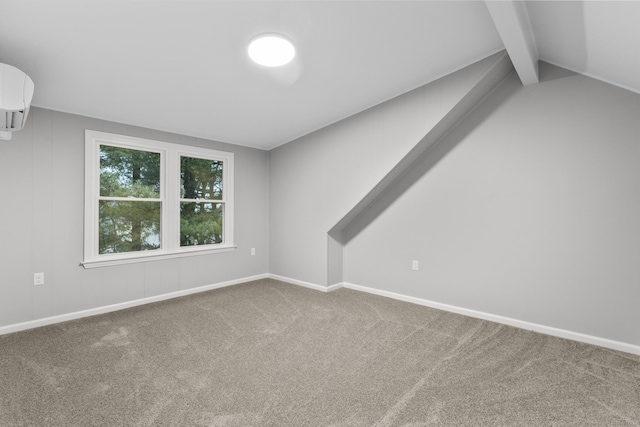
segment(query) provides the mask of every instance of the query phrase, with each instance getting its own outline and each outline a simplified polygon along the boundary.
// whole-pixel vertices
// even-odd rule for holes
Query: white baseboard
[[[261,279],[269,278],[323,292],[330,292],[342,288],[350,289],[386,297],[477,318],[576,341],[621,351],[633,354],[640,355],[640,346],[538,324],[469,309],[387,291],[366,287],[346,282],[328,286],[324,286],[273,274],[262,274],[204,286],[179,291],[101,307],[64,314],[6,326],[0,327],[0,335],[6,334],[110,312],[207,291]]]
[[[343,286],[342,283],[329,286],[325,286],[290,278],[283,276],[273,274],[269,274],[268,277],[272,279],[277,280],[288,283],[293,284],[307,288],[323,292],[330,292],[340,288]]]
[[[516,327],[558,337],[572,340],[638,355],[640,355],[640,346],[585,334],[557,328],[541,325],[516,319],[501,316],[441,303],[419,298],[377,289],[367,287],[345,282],[341,284],[344,288],[355,290],[421,305],[446,311]]]
[[[174,298],[185,296],[229,286],[261,279],[268,278],[269,274],[263,274],[252,276],[219,283],[179,291],[115,304],[44,318],[6,326],[0,327],[0,335],[2,335],[20,331],[77,319],[111,312],[133,307]]]

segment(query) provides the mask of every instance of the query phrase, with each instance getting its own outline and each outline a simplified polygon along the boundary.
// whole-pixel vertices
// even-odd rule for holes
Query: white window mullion
[[[223,223],[224,231],[223,235],[224,237],[223,244],[233,244],[234,240],[233,234],[234,226],[234,217],[233,208],[234,204],[233,200],[234,194],[233,190],[234,186],[233,177],[234,177],[233,166],[233,154],[229,152],[229,157],[225,159],[223,173],[223,182],[225,186],[230,191],[223,191],[223,198],[224,202],[223,209]]]
[[[163,224],[163,230],[167,245],[167,249],[174,252],[179,246],[179,203],[177,203],[179,196],[180,179],[179,172],[179,157],[175,151],[167,153],[166,165],[164,178],[165,186],[165,196],[166,204],[163,211],[166,216],[166,220]]]

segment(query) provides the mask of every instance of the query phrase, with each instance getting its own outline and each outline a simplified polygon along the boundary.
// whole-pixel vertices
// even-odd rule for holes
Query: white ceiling
[[[363,110],[454,71],[501,50],[505,46],[483,1],[296,1],[136,0],[0,0],[0,62],[14,65],[33,77],[36,87],[33,105],[129,124],[242,145],[270,149]],[[624,2],[537,2],[526,4],[538,58],[640,92],[640,1]],[[292,39],[298,52],[294,62],[280,69],[268,69],[252,63],[246,55],[246,45],[253,36],[266,32],[279,32]]]

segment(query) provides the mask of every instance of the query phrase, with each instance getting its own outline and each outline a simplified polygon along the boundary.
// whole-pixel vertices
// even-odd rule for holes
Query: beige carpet
[[[326,294],[271,280],[261,280],[192,296],[0,337],[0,426],[482,426],[640,426],[640,357],[574,342],[345,289]]]

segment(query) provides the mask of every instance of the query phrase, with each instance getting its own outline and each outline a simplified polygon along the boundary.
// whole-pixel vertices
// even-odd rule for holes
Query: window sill
[[[225,246],[217,246],[216,248],[198,249],[189,249],[179,252],[165,253],[153,253],[130,256],[123,258],[113,258],[108,255],[103,255],[104,258],[99,258],[81,262],[80,265],[86,269],[111,266],[153,261],[212,254],[234,251],[237,247],[232,245]]]

